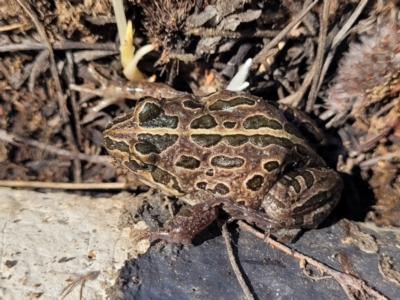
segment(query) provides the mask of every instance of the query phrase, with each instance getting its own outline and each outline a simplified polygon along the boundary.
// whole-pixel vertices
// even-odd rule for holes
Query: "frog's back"
[[[133,110],[114,120],[104,134],[106,147],[117,163],[128,168],[138,175],[139,179],[151,186],[158,187],[172,195],[180,195],[205,190],[218,197],[234,199],[253,207],[258,207],[263,197],[287,168],[310,166],[323,166],[323,162],[298,131],[284,116],[278,108],[257,97],[242,93],[223,91],[200,99],[189,95],[174,99],[160,99],[148,98],[140,102]]]

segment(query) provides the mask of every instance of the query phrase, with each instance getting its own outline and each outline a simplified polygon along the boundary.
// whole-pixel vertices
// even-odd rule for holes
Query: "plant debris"
[[[368,218],[379,225],[394,226],[400,226],[400,187],[398,177],[400,170],[399,160],[400,146],[400,106],[399,102],[400,80],[400,54],[398,50],[400,46],[399,9],[390,3],[359,23],[366,26],[356,26],[353,31],[357,33],[359,40],[352,41],[349,45],[349,49],[342,59],[336,74],[325,93],[325,105],[328,109],[319,116],[325,120],[330,119],[326,125],[340,128],[339,133],[349,155],[349,160],[354,160],[354,164],[360,166],[362,170],[361,175],[363,179],[368,181],[374,193],[376,202],[373,206],[373,212],[369,213]]]
[[[399,125],[400,57],[399,7],[395,2],[381,1],[374,2],[341,0],[335,1],[307,1],[287,0],[281,1],[233,0],[227,1],[161,0],[137,0],[124,5],[127,18],[133,22],[135,29],[134,45],[138,48],[149,43],[155,44],[156,50],[146,55],[139,63],[140,70],[150,76],[154,75],[158,84],[165,84],[178,91],[200,95],[223,89],[247,58],[255,58],[249,78],[250,86],[248,92],[272,101],[278,101],[305,109],[325,128],[328,143],[320,153],[333,169],[339,160],[339,170],[348,174],[350,189],[356,192],[343,197],[362,197],[366,192],[375,197],[372,203],[352,203],[363,206],[357,210],[367,212],[362,216],[381,226],[400,226],[400,129]],[[96,94],[74,92],[70,87],[83,86],[88,90],[94,90],[105,82],[96,78],[90,70],[94,69],[112,82],[124,82],[120,59],[117,53],[120,43],[110,1],[72,1],[64,0],[27,2],[23,0],[0,1],[0,180],[36,181],[60,183],[80,183],[127,182],[131,179],[124,172],[109,165],[104,156],[106,152],[102,145],[102,133],[110,120],[135,104],[134,100],[125,98],[106,107],[97,104],[102,101]]]
[[[346,217],[358,221],[370,220],[379,226],[400,226],[400,31],[400,5],[393,1],[339,0],[335,1],[259,0],[137,0],[123,3],[126,16],[134,25],[135,33],[133,43],[137,49],[150,43],[156,49],[139,60],[138,69],[157,82],[147,84],[157,87],[202,95],[224,89],[242,64],[249,58],[254,58],[250,71],[248,92],[268,100],[292,105],[309,112],[325,131],[328,143],[318,151],[330,167],[342,172],[348,179],[343,199],[351,209],[344,211],[339,208],[334,212],[334,218]],[[108,164],[102,133],[111,119],[135,105],[135,98],[107,93],[111,87],[127,86],[118,52],[119,46],[124,43],[118,35],[115,16],[110,1],[80,1],[58,0],[50,1],[0,0],[0,180],[18,186],[38,188],[72,188],[60,183],[74,183],[81,193],[96,193],[94,189],[107,187],[104,183],[125,184],[138,191],[148,190],[128,174]],[[375,253],[379,248],[372,237],[359,231],[357,226],[347,222],[348,232],[345,241],[355,244],[368,253]],[[149,200],[144,210],[155,228],[178,207],[167,199],[159,208]],[[381,254],[379,268],[386,279],[399,283],[398,272],[392,267],[398,263]],[[96,277],[96,272],[77,276],[64,292],[64,297],[74,288]],[[126,223],[139,221],[136,212]],[[5,266],[12,268],[16,263],[8,261]],[[356,293],[350,287],[345,291],[352,295]],[[342,266],[348,264],[343,253]],[[356,291],[363,292],[362,287],[357,285]],[[355,283],[359,279],[348,275]],[[88,192],[84,185],[94,188]],[[145,197],[154,197],[150,191]],[[368,198],[372,201],[356,201]]]

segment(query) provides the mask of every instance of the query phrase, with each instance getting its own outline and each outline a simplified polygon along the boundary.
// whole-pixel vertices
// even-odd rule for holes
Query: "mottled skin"
[[[219,205],[235,219],[242,219],[257,223],[269,230],[298,227],[307,228],[315,227],[328,215],[339,200],[342,187],[341,179],[336,172],[325,167],[324,161],[318,156],[304,136],[314,142],[322,142],[322,136],[312,121],[299,111],[288,107],[281,109],[257,97],[245,93],[222,91],[200,99],[190,95],[169,99],[146,98],[123,116],[115,119],[104,133],[105,145],[116,164],[124,167],[135,173],[141,181],[153,187],[160,188],[168,195],[178,196],[189,195],[187,202],[193,206],[178,214],[170,223],[166,230],[154,234],[153,238],[162,238],[175,242],[187,242],[216,218]]]

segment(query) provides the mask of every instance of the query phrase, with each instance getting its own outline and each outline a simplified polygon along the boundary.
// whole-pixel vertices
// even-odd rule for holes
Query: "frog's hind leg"
[[[209,225],[218,217],[218,207],[210,207],[205,210],[204,207],[204,203],[200,203],[193,206],[189,206],[184,208],[172,219],[168,223],[166,227],[156,232],[151,232],[151,240],[163,239],[175,243],[190,244],[192,239],[195,235],[199,233]]]
[[[267,216],[279,222],[284,228],[315,228],[327,217],[339,201],[343,184],[339,175],[336,171],[326,168],[307,168],[305,169],[291,172],[281,177],[264,198],[261,205]]]
[[[339,175],[336,171],[326,168],[308,168],[291,172],[281,177],[276,184],[274,184],[263,199],[259,210],[245,206],[232,200],[226,199],[214,199],[206,203],[203,207],[206,209],[210,207],[222,204],[225,211],[231,215],[229,221],[238,220],[244,220],[248,222],[254,222],[269,232],[272,232],[284,228],[315,228],[327,217],[339,201],[343,184]]]

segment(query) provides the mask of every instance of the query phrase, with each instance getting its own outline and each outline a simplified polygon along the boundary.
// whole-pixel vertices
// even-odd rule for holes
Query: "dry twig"
[[[354,12],[351,16],[347,21],[346,23],[337,34],[333,40],[331,45],[331,49],[326,58],[319,78],[319,82],[317,90],[319,90],[319,89],[322,84],[325,77],[325,75],[328,69],[336,51],[337,47],[342,40],[346,37],[351,27],[357,19],[362,12],[368,2],[368,0],[362,0],[357,7]]]
[[[245,295],[248,300],[253,300],[255,299],[252,294],[243,277],[240,270],[238,265],[237,265],[236,261],[231,244],[231,238],[225,222],[222,226],[222,232],[226,246],[228,254],[229,259],[232,267],[241,287]]]
[[[45,31],[41,24],[32,10],[28,8],[28,7],[24,0],[16,0],[30,18],[35,25],[37,31],[42,41],[46,46],[47,50],[49,51],[50,65],[50,69],[54,84],[60,111],[61,118],[65,122],[68,120],[67,115],[68,111],[66,106],[65,99],[62,89],[60,80],[58,74],[53,50],[51,45],[47,38]]]
[[[41,43],[37,43],[28,41],[24,41],[24,42],[17,44],[9,44],[1,45],[0,48],[0,53],[3,52],[10,52],[23,51],[42,50],[47,49],[46,46]]]
[[[73,152],[50,145],[45,144],[35,140],[23,137],[18,136],[7,132],[3,130],[0,130],[0,140],[11,143],[14,145],[21,146],[20,143],[23,143],[54,154],[66,157],[72,160],[77,159],[99,164],[105,165],[109,164],[109,156],[88,155],[81,153]]]
[[[129,186],[122,182],[104,183],[72,183],[50,182],[28,181],[0,180],[0,186],[4,187],[23,188],[36,188],[51,189],[74,190],[122,190],[129,189]]]
[[[24,25],[21,23],[17,23],[19,24],[15,24],[0,26],[0,32],[3,32],[13,30],[19,28],[20,28]]]
[[[70,95],[70,101],[72,110],[72,114],[71,114],[74,119],[75,129],[75,135],[77,138],[77,144],[79,148],[81,148],[83,144],[82,139],[82,132],[80,124],[79,112],[79,108],[77,102],[76,92],[71,90]],[[73,55],[71,51],[67,51],[66,54],[67,61],[66,68],[67,85],[73,84],[75,84],[74,72],[74,62]]]
[[[290,30],[300,22],[304,17],[314,6],[318,1],[319,0],[315,0],[307,7],[300,12],[282,31],[271,41],[254,57],[253,62],[254,64],[261,63],[265,62],[266,58],[266,54],[273,48],[288,34]]]
[[[390,160],[397,157],[400,157],[400,150],[398,151],[378,156],[372,158],[364,161],[365,162],[360,163],[359,167],[362,169],[370,168],[372,166],[376,164],[380,161]]]
[[[205,28],[199,27],[197,28],[191,28],[185,31],[185,35],[191,35],[203,37],[215,37],[236,38],[236,39],[243,38],[250,38],[271,37],[275,37],[281,32],[276,30],[262,30],[254,32],[248,31],[237,32],[225,30],[217,30],[213,28]]]
[[[70,93],[70,101],[72,112],[71,116],[74,118],[74,122],[70,123],[66,128],[65,133],[69,143],[71,146],[73,151],[78,152],[81,147],[82,149],[82,135],[81,124],[79,118],[79,111],[75,92]],[[66,75],[68,84],[75,84],[74,72],[74,68],[73,57],[71,51],[66,51],[67,64],[65,70]],[[72,169],[74,182],[82,182],[82,165],[80,159],[74,159],[72,163],[73,168]],[[72,134],[72,124],[74,124],[75,135]]]
[[[91,271],[83,275],[75,274],[72,275],[77,278],[71,279],[72,282],[66,286],[60,294],[60,297],[63,293],[65,295],[60,299],[62,300],[76,288],[79,284],[81,285],[80,292],[80,298],[78,299],[83,299],[83,289],[87,281],[91,281],[96,279],[100,274],[100,271]]]
[[[116,47],[115,43],[88,43],[69,41],[66,40],[61,42],[59,41],[53,43],[52,46],[54,50],[79,50],[77,49],[86,50],[95,50],[110,51],[114,51],[118,53],[117,47]]]
[[[303,98],[303,97],[312,81],[317,71],[317,64],[315,61],[311,69],[307,74],[299,90],[293,94],[284,98],[278,101],[281,103],[290,105],[294,107],[297,107],[300,103]]]
[[[311,112],[316,100],[318,91],[318,85],[321,74],[323,63],[324,55],[326,51],[326,39],[328,28],[329,18],[330,0],[325,0],[323,7],[323,12],[320,18],[320,31],[318,41],[318,48],[314,64],[316,64],[316,69],[308,98],[306,106],[306,111]]]

